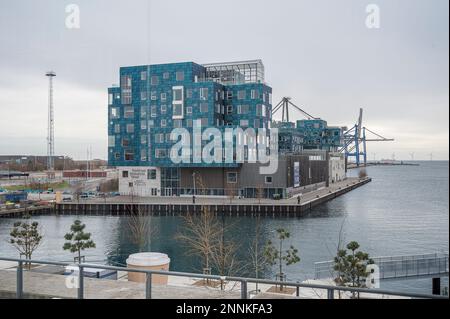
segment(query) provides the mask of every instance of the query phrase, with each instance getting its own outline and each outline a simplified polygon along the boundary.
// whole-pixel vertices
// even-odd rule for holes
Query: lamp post
[[[195,176],[196,178],[196,174],[194,171],[192,175],[193,177],[193,186],[194,190],[192,191],[194,191],[193,196],[193,204],[195,204],[196,188],[196,181]]]

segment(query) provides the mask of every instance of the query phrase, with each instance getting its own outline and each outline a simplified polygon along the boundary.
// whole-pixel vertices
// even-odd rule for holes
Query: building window
[[[254,122],[254,128],[260,128],[260,120],[259,119],[255,119]]]
[[[167,156],[167,150],[165,149],[156,149],[155,152],[155,157],[159,159],[166,158]]]
[[[134,133],[134,124],[127,124],[126,127],[126,133],[130,134]]]
[[[237,182],[237,172],[228,172],[227,175],[227,183],[230,184],[236,184]]]
[[[173,89],[173,99],[175,102],[179,102],[183,101],[183,88],[177,87]]]
[[[124,108],[124,116],[126,119],[133,118],[134,118],[134,108],[132,106],[128,106]]]
[[[147,151],[144,149],[142,149],[141,152],[141,161],[147,161]]]
[[[120,113],[119,108],[114,107],[110,109],[110,115],[111,119],[116,119],[120,118]]]
[[[203,100],[207,100],[208,98],[208,88],[200,88],[200,99]]]
[[[178,119],[174,120],[173,121],[173,127],[176,128],[182,128],[182,120]]]
[[[130,143],[129,139],[125,138],[123,138],[121,143],[122,147],[128,147]]]
[[[133,161],[134,159],[134,153],[131,151],[126,151],[125,154],[125,161]]]
[[[229,115],[233,113],[233,106],[232,105],[228,105],[227,108],[227,114]]]
[[[149,169],[147,172],[147,179],[150,180],[156,180],[157,178],[157,173],[156,169]]]
[[[122,99],[122,104],[131,104],[131,90],[132,84],[131,77],[129,76],[122,76],[121,79]]]
[[[201,126],[205,127],[208,126],[209,122],[208,118],[201,118]]]
[[[159,77],[157,76],[153,76],[151,77],[151,81],[150,81],[152,86],[160,85],[159,84]]]
[[[113,103],[113,95],[111,92],[108,96],[108,105],[112,105]]]
[[[238,105],[237,108],[237,114],[247,114],[249,111],[249,106],[247,105]]]
[[[142,106],[141,109],[141,118],[146,118],[147,112],[147,108],[146,106]]]
[[[161,123],[160,121],[161,127],[166,127],[167,125],[167,120],[165,119],[161,119]]]
[[[160,133],[161,134],[155,134],[155,142],[158,143],[164,143],[164,134]]]
[[[201,103],[200,106],[200,112],[203,113],[208,113],[208,109],[209,109],[208,103]]]
[[[141,122],[141,130],[146,130],[147,128],[147,122],[148,121],[144,120],[142,121]]]
[[[186,109],[186,113],[190,115],[192,114],[193,110],[193,108],[191,107],[187,107]]]
[[[114,127],[114,133],[116,134],[120,134],[121,132],[121,128],[120,124],[115,124]]]
[[[147,136],[145,135],[141,135],[141,143],[142,145],[146,145],[147,143]]]
[[[121,85],[122,89],[125,88],[131,88],[132,85],[131,76],[125,75],[121,77]]]
[[[176,81],[184,81],[184,71],[178,71],[180,72],[176,72]]]
[[[227,100],[232,100],[233,98],[233,91],[227,91]]]
[[[251,99],[258,99],[259,97],[259,92],[256,90],[252,90],[251,93]]]
[[[126,105],[130,105],[132,102],[131,88],[130,90],[126,89],[122,91],[122,104]]]
[[[268,184],[272,184],[273,182],[273,177],[271,176],[266,176],[265,179],[265,183]]]
[[[161,93],[161,99],[162,101],[166,101],[167,99],[167,93]]]
[[[120,155],[121,157],[120,153],[116,152],[114,155],[114,156],[116,160],[120,160]]]
[[[186,127],[191,128],[193,127],[193,120],[191,119],[187,119],[186,122]]]
[[[248,127],[249,125],[249,121],[247,120],[240,120],[240,126],[243,127]]]
[[[166,114],[167,112],[167,105],[161,105],[161,114]]]
[[[149,120],[148,123],[148,128],[153,128],[154,126],[154,120]]]
[[[141,81],[146,81],[147,79],[147,72],[146,71],[142,71],[141,74]]]
[[[168,80],[170,77],[170,73],[169,72],[165,72],[164,74],[163,72],[163,78],[164,80]]]
[[[192,89],[188,89],[186,95],[187,93],[187,98],[192,98],[193,96],[193,90]]]
[[[157,108],[156,106],[152,106],[151,109],[151,117],[156,117],[157,115]]]
[[[143,101],[147,100],[147,92],[145,91],[141,91],[141,101]]]
[[[156,91],[152,91],[151,94],[151,100],[153,101],[157,100],[157,92]]]
[[[127,171],[122,171],[122,178],[128,178],[129,176],[129,172]]]
[[[111,147],[115,147],[115,140],[116,140],[115,136],[109,136],[108,141],[108,146]]]
[[[241,90],[239,91],[238,92],[238,100],[242,100],[246,99],[246,92],[245,90]]]
[[[183,115],[183,106],[180,104],[174,104],[173,107],[173,117],[175,118],[184,116]]]

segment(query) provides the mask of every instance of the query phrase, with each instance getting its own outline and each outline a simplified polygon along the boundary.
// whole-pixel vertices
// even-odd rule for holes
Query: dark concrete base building
[[[306,151],[296,155],[280,155],[278,162],[278,169],[275,174],[265,175],[260,173],[261,163],[245,163],[235,168],[208,167],[159,169],[149,169],[141,167],[130,168],[122,167],[120,175],[120,192],[125,195],[148,196],[191,196],[195,194],[199,196],[213,196],[255,198],[287,198],[316,187],[329,185],[331,176],[342,175],[329,169],[344,168],[344,157],[340,154],[333,154],[323,151]],[[340,166],[336,165],[338,158]],[[333,158],[333,165],[331,165],[331,158]]]

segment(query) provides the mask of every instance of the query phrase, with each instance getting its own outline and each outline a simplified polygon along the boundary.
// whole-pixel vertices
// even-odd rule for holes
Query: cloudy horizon
[[[226,61],[262,59],[265,66],[266,80],[273,89],[274,106],[285,95],[314,116],[327,120],[329,125],[352,126],[356,122],[360,106],[364,108],[364,125],[387,138],[395,138],[395,143],[369,143],[368,159],[392,158],[425,160],[432,156],[436,160],[448,160],[449,154],[449,43],[448,20],[449,4],[447,0],[395,0],[363,1],[359,0],[245,1],[229,0],[223,3],[203,0],[135,1],[79,0],[68,2],[53,0],[19,0],[12,2],[0,1],[0,36],[2,40],[0,57],[0,155],[46,155],[46,144],[48,83],[44,73],[49,70],[56,71],[55,86],[55,153],[85,160],[88,147],[92,147],[93,157],[107,159],[107,88],[118,81],[120,66],[192,61],[200,64]],[[66,25],[66,6],[72,2],[80,7],[80,29],[68,29]],[[380,9],[380,29],[369,29],[366,25],[366,5],[376,3]],[[300,114],[294,113],[291,117],[302,118]]]

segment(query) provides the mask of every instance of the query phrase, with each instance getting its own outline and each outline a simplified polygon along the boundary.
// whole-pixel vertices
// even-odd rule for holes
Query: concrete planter
[[[169,271],[170,265],[170,258],[166,254],[156,253],[140,253],[136,254],[130,255],[126,262],[127,262],[127,268],[140,269],[159,271]],[[128,272],[128,281],[140,283],[145,283],[146,279],[146,274],[144,273]],[[168,276],[160,275],[152,275],[152,284],[161,285],[167,285],[168,281]]]

